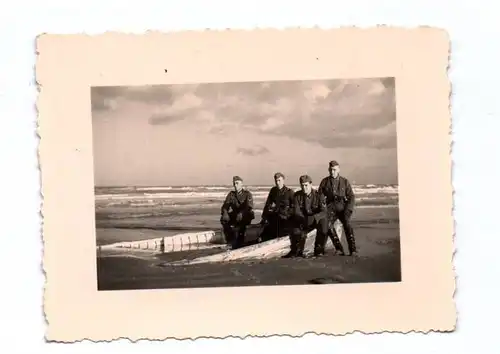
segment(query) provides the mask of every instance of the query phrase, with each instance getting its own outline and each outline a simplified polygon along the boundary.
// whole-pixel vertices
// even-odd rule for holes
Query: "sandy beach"
[[[294,285],[319,283],[401,282],[399,231],[399,224],[391,224],[375,224],[359,226],[357,230],[357,240],[360,256],[356,258],[338,256],[331,254],[319,259],[269,259],[245,261],[241,260],[219,263],[170,266],[170,262],[201,257],[212,254],[220,253],[221,249],[213,249],[170,253],[155,255],[142,252],[133,252],[109,254],[97,259],[98,275],[98,290],[191,288],[229,286]],[[142,233],[146,237],[149,233],[157,235],[158,231],[150,230]]]
[[[281,242],[281,249],[270,252],[256,250],[252,258],[232,257],[223,261],[198,262],[201,257],[226,252],[221,248],[213,248],[178,252],[158,254],[150,252],[130,250],[116,250],[97,253],[98,279],[99,290],[170,288],[302,284],[307,284],[317,278],[327,277],[330,281],[346,283],[355,282],[377,282],[400,281],[401,276],[400,265],[398,192],[396,185],[360,185],[355,187],[358,202],[352,219],[359,251],[359,258],[343,257],[330,255],[321,259],[282,259],[278,256],[289,246]],[[96,189],[96,245],[102,246],[120,242],[128,242],[173,237],[180,234],[213,231],[220,236],[220,205],[231,186],[167,187],[110,187]],[[256,215],[255,224],[259,223],[262,208],[270,186],[253,186],[248,188],[254,193]],[[246,234],[250,245],[256,237],[256,226]],[[185,264],[187,260],[191,260],[195,264]],[[341,239],[347,251],[345,238]]]

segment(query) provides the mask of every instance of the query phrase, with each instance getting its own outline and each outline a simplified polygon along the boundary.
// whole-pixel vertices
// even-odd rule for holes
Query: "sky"
[[[315,183],[327,175],[328,161],[335,160],[339,162],[342,174],[355,184],[397,184],[397,172],[395,82],[393,78],[375,78],[371,79],[218,83],[176,85],[92,87],[91,94],[93,133],[94,177],[96,186],[115,186],[224,185],[231,184],[233,175],[241,176],[247,185],[268,185],[273,183],[273,174],[278,171],[284,173],[288,185],[297,185],[300,174],[309,174]]]

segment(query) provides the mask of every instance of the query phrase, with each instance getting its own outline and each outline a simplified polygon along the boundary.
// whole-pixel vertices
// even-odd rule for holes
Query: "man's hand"
[[[282,220],[286,220],[288,219],[288,215],[284,214],[279,214],[279,218]]]
[[[261,219],[260,222],[261,225],[263,225],[267,224],[267,220],[265,219]]]
[[[307,219],[304,217],[297,217],[296,219],[298,224],[302,230],[303,227],[304,229],[304,225],[307,224]]]
[[[224,212],[221,217],[221,221],[228,222],[230,221],[230,218],[228,213],[226,212]]]
[[[242,213],[238,213],[236,217],[236,221],[239,222],[241,222],[243,218],[243,217]]]

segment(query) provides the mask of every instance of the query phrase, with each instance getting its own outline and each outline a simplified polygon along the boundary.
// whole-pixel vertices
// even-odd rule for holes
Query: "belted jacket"
[[[335,212],[337,213],[347,211],[352,213],[355,205],[355,196],[352,188],[347,178],[340,176],[336,178],[329,176],[321,180],[318,190],[325,198],[327,206],[329,212]]]
[[[266,220],[270,216],[274,214],[278,216],[282,219],[287,219],[291,216],[293,204],[294,192],[290,187],[284,186],[280,189],[276,186],[271,188],[271,189],[266,200],[263,210],[262,219]]]
[[[239,192],[234,191],[230,191],[227,195],[222,205],[221,210],[221,215],[228,214],[236,214],[240,213],[244,214],[253,213],[254,203],[252,194],[249,190],[244,189]]]
[[[307,195],[301,190],[295,193],[294,197],[293,216],[295,220],[301,223],[312,217],[317,221],[326,216],[326,205],[325,201],[324,196],[320,194],[317,190],[313,189],[309,195]]]

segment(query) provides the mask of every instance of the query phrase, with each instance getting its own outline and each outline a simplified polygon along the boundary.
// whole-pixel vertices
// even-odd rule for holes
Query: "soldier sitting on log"
[[[322,242],[328,230],[328,225],[326,217],[326,206],[324,198],[318,191],[312,188],[312,179],[307,175],[302,175],[299,180],[301,186],[301,190],[295,193],[294,197],[292,221],[293,223],[293,229],[290,235],[290,252],[283,258],[300,257],[304,257],[304,250],[306,238],[308,233],[315,229],[317,230],[315,249],[319,248],[318,242]]]
[[[229,192],[226,197],[221,208],[221,222],[226,239],[226,242],[231,244],[233,249],[243,246],[245,239],[245,234],[247,228],[255,217],[254,210],[254,203],[252,193],[243,187],[243,182],[242,178],[238,176],[233,176],[233,182],[234,190]]]
[[[274,176],[275,186],[271,188],[265,203],[262,214],[261,223],[263,226],[259,241],[265,241],[284,236],[289,227],[291,214],[293,203],[294,191],[285,185],[285,177],[281,172],[277,172]]]

